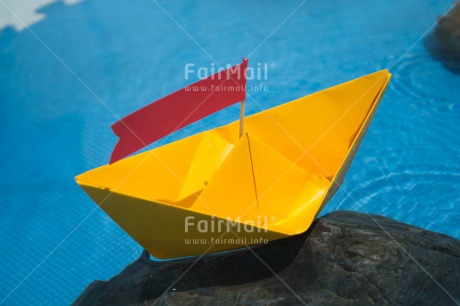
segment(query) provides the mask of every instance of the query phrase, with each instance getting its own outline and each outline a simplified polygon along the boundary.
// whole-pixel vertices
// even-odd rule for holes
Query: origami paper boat
[[[176,141],[158,148],[91,170],[76,177],[76,181],[99,206],[134,239],[155,257],[165,259],[230,250],[304,233],[341,184],[374,115],[391,77],[387,70],[382,70],[261,112],[245,118],[245,132],[242,138],[238,137],[238,121]]]

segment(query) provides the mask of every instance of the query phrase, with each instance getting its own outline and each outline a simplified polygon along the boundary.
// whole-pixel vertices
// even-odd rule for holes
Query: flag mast
[[[240,117],[239,134],[239,138],[241,138],[243,136],[244,132],[244,110],[245,100],[242,100],[240,104]]]
[[[239,123],[240,121],[239,128],[239,138],[241,138],[243,136],[244,132],[244,112],[245,100],[242,100],[240,104],[240,116]],[[243,72],[243,76],[246,80],[246,69],[244,69]],[[243,63],[246,62],[246,64],[248,60],[247,58],[243,58]],[[246,81],[245,83],[244,87],[246,85]],[[246,87],[244,89],[246,92]]]

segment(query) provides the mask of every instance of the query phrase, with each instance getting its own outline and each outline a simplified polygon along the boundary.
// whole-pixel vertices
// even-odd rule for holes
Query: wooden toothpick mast
[[[245,100],[242,100],[240,106],[240,124],[239,133],[239,137],[240,139],[243,135],[244,133],[244,112]]]
[[[244,112],[245,100],[242,100],[240,106],[240,123],[239,134],[239,138],[241,138],[243,136],[244,132]],[[243,71],[243,77],[245,81],[246,79],[246,69],[248,60],[247,58],[243,58],[243,60],[242,60],[245,65]],[[243,89],[246,91],[246,88]],[[245,83],[244,86],[246,85]]]

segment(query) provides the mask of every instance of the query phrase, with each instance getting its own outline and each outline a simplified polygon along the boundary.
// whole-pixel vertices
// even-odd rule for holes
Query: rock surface
[[[450,237],[418,228],[381,216],[342,211],[338,211],[317,219],[307,233],[270,243],[253,249],[217,255],[209,255],[194,263],[197,258],[192,258],[159,263],[151,261],[145,251],[140,258],[128,266],[118,275],[108,281],[94,281],[74,303],[74,305],[153,305],[297,305],[301,304],[322,305],[368,305],[372,304],[407,305],[457,305],[460,300],[460,241]]]
[[[447,68],[453,72],[460,73],[460,2],[457,2],[451,10],[446,14],[439,18],[434,31],[425,41],[425,45],[435,59],[439,60]]]

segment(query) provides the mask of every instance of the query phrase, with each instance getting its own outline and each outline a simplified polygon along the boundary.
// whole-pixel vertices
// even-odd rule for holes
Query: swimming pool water
[[[267,80],[252,80],[247,85],[267,87],[267,91],[250,92],[256,101],[246,103],[246,112],[250,114],[384,68],[390,68],[393,78],[365,139],[341,188],[322,213],[343,209],[381,214],[431,230],[459,238],[460,138],[460,77],[432,58],[419,39],[451,5],[450,1],[415,0],[359,1],[300,1],[286,2],[236,1],[189,3],[159,2],[161,8],[154,1],[88,0],[69,6],[59,1],[39,9],[46,17],[31,26],[33,32],[6,27],[0,30],[0,65],[1,149],[0,266],[3,276],[0,282],[0,301],[6,304],[69,304],[94,279],[108,279],[140,255],[141,248],[92,202],[72,179],[75,175],[106,163],[117,139],[110,130],[110,125],[131,111],[197,80],[184,80],[184,66],[189,63],[205,67],[238,63],[247,55],[251,64],[266,63],[270,65]],[[238,106],[232,106],[159,141],[150,148],[236,120],[239,112]]]

